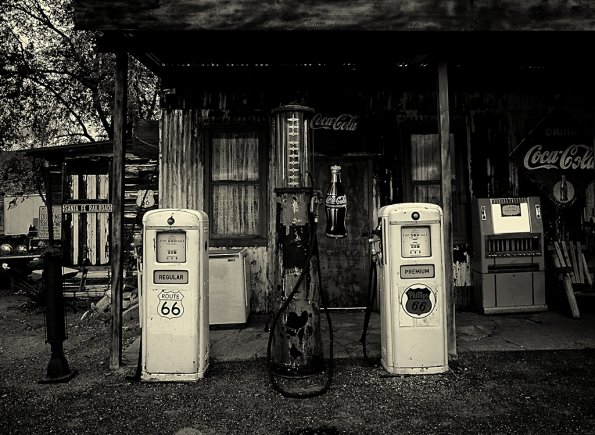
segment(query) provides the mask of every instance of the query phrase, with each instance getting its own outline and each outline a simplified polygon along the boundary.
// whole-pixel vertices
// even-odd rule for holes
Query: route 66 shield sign
[[[436,304],[436,298],[434,292],[427,286],[423,284],[413,284],[404,291],[401,300],[401,305],[407,314],[412,317],[418,319],[426,317],[433,311]]]
[[[162,290],[158,296],[159,302],[157,309],[158,313],[161,317],[165,317],[170,319],[174,318],[178,318],[182,316],[184,312],[184,307],[182,302],[183,294],[179,291],[175,290],[171,291]]]

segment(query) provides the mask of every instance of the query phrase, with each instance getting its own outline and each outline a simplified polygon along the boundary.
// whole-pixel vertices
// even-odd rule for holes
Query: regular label
[[[153,273],[153,282],[156,284],[188,284],[188,271],[184,270],[177,271],[165,270],[155,270]]]

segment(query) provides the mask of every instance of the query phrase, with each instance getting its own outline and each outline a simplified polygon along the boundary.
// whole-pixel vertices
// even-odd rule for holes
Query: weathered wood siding
[[[71,240],[69,256],[72,265],[80,265],[82,260],[87,259],[90,265],[97,266],[109,264],[109,213],[73,213],[67,216],[63,215],[63,219],[67,219],[68,227],[65,231],[71,230]],[[109,200],[109,180],[108,175],[91,174],[87,175],[72,176],[69,191],[66,196],[72,200]]]
[[[389,30],[507,30],[532,29],[584,30],[595,28],[595,5],[589,0],[452,0],[438,2],[431,0],[393,0],[371,1],[350,0],[339,2],[329,0],[312,2],[289,0],[266,2],[254,0],[238,0],[222,4],[216,0],[147,0],[131,2],[123,0],[102,1],[90,0],[77,0],[74,5],[76,28],[95,30],[123,30],[140,29],[163,30],[232,30],[236,29],[325,30],[348,29]]]

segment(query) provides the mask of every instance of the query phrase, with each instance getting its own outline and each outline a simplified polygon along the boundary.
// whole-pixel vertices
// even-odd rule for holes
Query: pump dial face
[[[158,263],[182,263],[186,262],[186,232],[158,232],[157,235],[156,258]]]
[[[401,229],[401,256],[404,258],[431,257],[431,245],[430,226],[403,226]]]

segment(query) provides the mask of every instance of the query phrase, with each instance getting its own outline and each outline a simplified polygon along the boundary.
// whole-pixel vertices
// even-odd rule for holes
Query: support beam
[[[446,62],[441,61],[438,65],[438,99],[439,121],[439,130],[441,157],[441,194],[444,217],[444,236],[445,250],[444,254],[447,312],[447,336],[449,356],[457,356],[456,341],[455,310],[456,302],[454,291],[453,266],[453,238],[452,215],[452,176],[450,136],[448,73],[448,67]]]
[[[120,368],[122,357],[122,314],[123,292],[123,232],[124,210],[123,198],[125,145],[125,128],[127,101],[128,56],[126,52],[117,52],[116,57],[115,88],[114,92],[113,131],[112,189],[111,194],[113,208],[110,250],[111,268],[111,308],[112,330],[110,354],[110,369]]]

